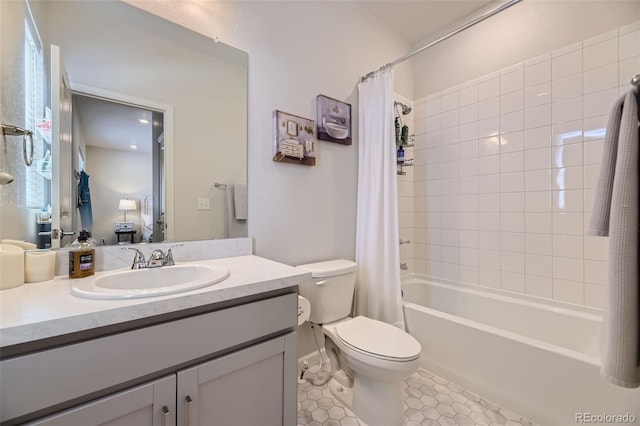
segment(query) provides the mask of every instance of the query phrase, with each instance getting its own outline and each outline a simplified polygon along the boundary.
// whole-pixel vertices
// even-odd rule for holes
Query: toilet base
[[[342,404],[347,408],[352,409],[353,399],[353,388],[349,388],[342,385],[339,382],[332,378],[328,384],[331,394]]]
[[[384,382],[377,380],[373,380],[364,376],[356,376],[354,383],[352,411],[361,419],[370,426],[402,426],[404,422],[404,403],[402,395],[402,390],[401,381]]]

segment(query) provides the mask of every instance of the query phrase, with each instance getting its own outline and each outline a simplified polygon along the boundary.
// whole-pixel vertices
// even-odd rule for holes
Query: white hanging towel
[[[601,373],[604,378],[620,387],[635,388],[640,386],[640,323],[638,251],[639,214],[638,135],[638,88],[634,88],[616,102],[611,112],[606,131],[601,169],[591,220],[587,233],[602,236],[609,236],[609,254],[607,296],[601,340]]]
[[[227,238],[238,238],[247,236],[247,221],[242,219],[238,220],[235,215],[234,186],[234,184],[226,184],[225,194],[226,198],[226,216]]]
[[[244,184],[239,184],[237,183],[233,185],[234,211],[234,215],[236,220],[247,220],[247,212],[248,208],[247,195],[247,186]]]

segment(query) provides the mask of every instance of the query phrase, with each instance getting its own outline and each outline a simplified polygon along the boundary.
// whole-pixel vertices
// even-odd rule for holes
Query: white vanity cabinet
[[[296,425],[297,349],[295,328],[297,324],[297,294],[293,288],[280,295],[190,316],[22,355],[0,361],[0,375],[2,386],[0,413],[2,425],[27,424],[50,426],[87,426],[98,425],[121,426],[258,426]]]

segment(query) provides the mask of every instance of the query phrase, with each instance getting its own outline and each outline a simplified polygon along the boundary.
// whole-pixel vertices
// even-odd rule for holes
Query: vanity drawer
[[[1,396],[0,418],[2,422],[52,407],[64,408],[64,403],[75,400],[86,401],[107,391],[112,391],[127,383],[149,379],[176,367],[187,365],[191,362],[220,354],[247,343],[262,340],[269,336],[291,329],[297,325],[297,294],[291,293],[285,295],[113,335],[5,360],[0,362],[0,379],[4,390]]]

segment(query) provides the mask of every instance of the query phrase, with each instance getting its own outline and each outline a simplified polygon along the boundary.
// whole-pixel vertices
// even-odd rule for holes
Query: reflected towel
[[[247,206],[248,205],[247,198],[247,186],[244,184],[237,184],[233,185],[234,212],[235,220],[247,220]]]
[[[234,184],[226,184],[225,197],[226,195],[226,238],[238,238],[247,236],[247,221],[242,219],[238,220],[235,216],[234,189]]]
[[[602,165],[590,223],[587,233],[592,235],[609,236],[609,254],[607,296],[601,340],[601,373],[604,378],[619,386],[633,388],[640,386],[640,326],[639,321],[640,313],[638,283],[638,234],[639,230],[638,197],[639,192],[638,173],[638,89],[634,88],[616,102],[610,114],[605,137]]]

